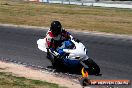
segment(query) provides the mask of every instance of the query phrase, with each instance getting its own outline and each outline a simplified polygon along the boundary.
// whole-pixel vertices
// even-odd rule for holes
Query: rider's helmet
[[[62,26],[60,22],[58,21],[53,21],[51,24],[50,31],[51,29],[51,32],[55,35],[59,35],[60,34],[62,30]]]

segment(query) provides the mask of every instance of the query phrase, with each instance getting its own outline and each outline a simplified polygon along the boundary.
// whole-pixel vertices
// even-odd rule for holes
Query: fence
[[[128,8],[132,9],[132,1],[128,1],[127,3],[125,2],[121,3],[123,2],[116,2],[115,4],[114,0],[112,3],[110,0],[103,2],[105,0],[27,0],[30,1],[34,1],[48,3],[54,3],[67,4],[81,5],[90,6],[106,7],[122,8]]]
[[[98,0],[27,0],[30,1],[36,1],[40,2],[53,3],[59,3],[66,4],[64,3],[71,4],[76,2],[77,3],[82,3],[95,2],[100,1]]]

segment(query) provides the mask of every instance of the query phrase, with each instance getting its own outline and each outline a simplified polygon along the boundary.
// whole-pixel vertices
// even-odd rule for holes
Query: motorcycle
[[[54,68],[55,67],[64,67],[66,68],[74,71],[75,69],[80,70],[84,67],[87,72],[88,70],[88,73],[94,75],[98,75],[100,73],[100,69],[98,65],[90,58],[89,58],[87,54],[87,50],[86,48],[80,41],[76,40],[71,36],[71,39],[63,41],[61,44],[56,50],[56,51],[60,52],[58,51],[62,51],[64,52],[63,55],[59,55],[59,53],[51,51],[51,50],[47,48],[47,45],[45,37],[44,39],[41,39],[37,40],[37,44],[39,49],[47,53],[47,57],[51,62]]]

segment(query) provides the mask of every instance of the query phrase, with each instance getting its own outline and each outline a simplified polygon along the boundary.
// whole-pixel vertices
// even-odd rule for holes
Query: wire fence
[[[116,4],[132,4],[132,0],[24,0],[27,1],[35,1],[39,2],[52,3],[56,3],[67,4],[71,4],[82,5],[90,3],[103,3]]]
[[[56,3],[65,4],[69,4],[82,5],[87,5],[85,4],[89,5],[89,3],[99,2],[98,1],[100,0],[39,0],[39,2],[52,3]],[[91,5],[92,4],[90,4],[90,5]]]
[[[122,2],[132,1],[132,0],[30,0],[28,1],[33,1],[46,2],[63,2],[61,3],[66,2],[70,2],[68,3],[73,2],[82,2],[86,3],[91,2],[97,2],[102,1],[100,2],[105,1],[105,2],[109,1]]]
[[[54,3],[63,3],[61,4],[65,3],[69,3],[70,4],[74,2],[81,3],[94,2],[100,1],[98,0],[26,0],[29,1],[37,1],[41,2]]]
[[[125,0],[126,1],[119,1],[105,0],[27,0],[30,1],[34,1],[48,3],[52,3],[67,4],[80,5],[89,6],[104,7],[111,7],[114,8],[112,7],[117,8],[128,8],[132,9],[132,1],[127,0],[129,1]]]

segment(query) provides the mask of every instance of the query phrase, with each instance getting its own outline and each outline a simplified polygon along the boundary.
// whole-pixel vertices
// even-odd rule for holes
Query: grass
[[[18,77],[14,76],[10,73],[0,72],[0,88],[63,88],[65,87],[61,87],[56,84],[46,82],[38,80],[35,80],[27,79],[23,77]]]
[[[24,25],[41,26],[50,26],[50,23],[54,20],[58,20],[62,22],[64,28],[79,30],[91,31],[95,31],[111,33],[124,34],[128,34],[132,35],[132,9],[122,9],[110,8],[92,7],[81,6],[71,5],[52,4],[37,3],[33,3],[23,2],[19,0],[0,0],[0,23],[8,23],[20,25],[20,24]]]

